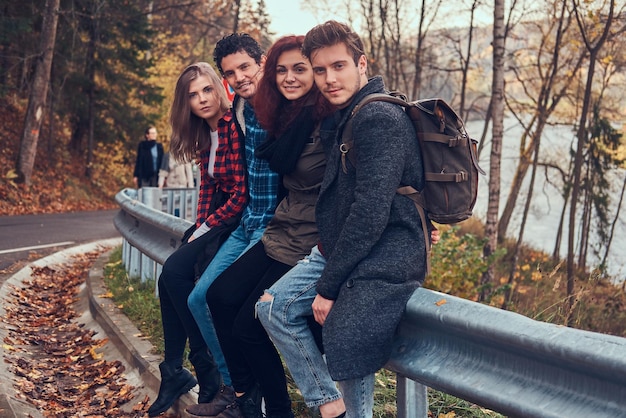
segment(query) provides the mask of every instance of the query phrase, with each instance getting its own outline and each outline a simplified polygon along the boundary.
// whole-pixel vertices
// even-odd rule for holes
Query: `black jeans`
[[[188,338],[191,355],[200,350],[206,350],[207,346],[195,321],[188,307],[187,300],[195,284],[195,266],[198,256],[205,248],[209,240],[213,239],[212,234],[207,233],[189,243],[183,243],[175,252],[170,255],[164,264],[158,284],[165,350],[164,356],[166,362],[175,365],[182,365],[184,350]]]
[[[210,308],[218,337],[236,391],[245,392],[257,381],[264,396],[268,416],[274,414],[285,414],[291,411],[291,402],[288,394],[285,373],[279,354],[259,321],[254,314],[255,304],[264,291],[284,275],[292,266],[276,261],[267,255],[261,241],[246,252],[216,279],[207,292],[207,302]]]

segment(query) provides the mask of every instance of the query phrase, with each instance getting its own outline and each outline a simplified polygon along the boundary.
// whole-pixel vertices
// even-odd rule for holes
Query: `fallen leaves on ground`
[[[22,288],[14,288],[5,308],[4,322],[10,327],[3,344],[11,350],[5,350],[5,359],[15,377],[14,385],[27,401],[33,404],[47,417],[144,417],[149,405],[149,399],[134,400],[136,389],[127,383],[122,362],[105,360],[102,351],[108,340],[94,338],[95,331],[87,329],[84,325],[77,322],[78,315],[73,308],[78,296],[79,288],[99,253],[94,252],[75,257],[71,265],[59,265],[33,268],[31,279],[23,282]],[[131,401],[137,402],[134,406],[129,405]]]

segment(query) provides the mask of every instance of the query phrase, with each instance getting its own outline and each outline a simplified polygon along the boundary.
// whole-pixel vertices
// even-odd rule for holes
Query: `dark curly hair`
[[[245,33],[234,33],[225,36],[217,42],[213,55],[214,61],[221,75],[223,76],[223,70],[221,64],[223,58],[227,56],[241,51],[245,52],[257,62],[260,66],[263,53],[264,53],[259,43],[249,35]]]

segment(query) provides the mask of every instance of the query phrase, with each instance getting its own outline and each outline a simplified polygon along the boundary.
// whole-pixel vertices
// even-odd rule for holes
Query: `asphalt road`
[[[0,284],[2,284],[8,275],[24,265],[28,261],[40,258],[68,247],[104,239],[121,237],[113,223],[113,219],[119,210],[115,210],[30,215],[10,216],[0,216]]]

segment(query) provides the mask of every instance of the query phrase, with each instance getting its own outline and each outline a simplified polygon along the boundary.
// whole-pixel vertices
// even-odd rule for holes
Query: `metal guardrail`
[[[521,417],[575,418],[626,417],[626,339],[539,322],[517,314],[426,289],[417,289],[408,302],[405,315],[397,331],[391,358],[385,368],[398,373],[397,402],[399,418],[426,418],[428,411],[426,387],[430,387],[510,416]],[[124,243],[152,262],[161,265],[177,246],[183,233],[192,223],[151,208],[133,199],[129,188],[115,196],[121,210],[114,222],[124,239]]]
[[[150,207],[175,216],[194,222],[196,218],[198,194],[197,188],[174,188],[166,187],[162,188],[154,187],[143,187],[137,191],[138,200]]]
[[[532,320],[524,316],[448,295],[419,288],[408,301],[406,313],[397,333],[392,357],[386,368],[431,387],[511,416],[568,418],[575,417],[626,417],[626,339]],[[402,417],[415,416],[408,413]]]
[[[173,210],[174,206],[169,204],[168,191],[164,189],[148,188],[153,189],[146,193],[140,189],[141,197],[135,189],[125,189],[118,193],[115,198],[121,210],[114,219],[114,224],[123,237],[122,260],[129,275],[133,277],[139,277],[143,280],[154,279],[159,276],[162,266],[169,255],[179,246],[182,235],[194,222],[163,212],[169,208]],[[186,189],[190,195],[197,197],[196,189]],[[195,208],[191,219],[195,220]],[[182,202],[188,199],[183,197]],[[136,199],[142,199],[144,203]],[[187,211],[182,211],[183,215]]]

